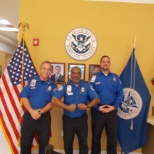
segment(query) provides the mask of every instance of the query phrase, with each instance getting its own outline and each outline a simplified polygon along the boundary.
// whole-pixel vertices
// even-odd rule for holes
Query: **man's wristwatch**
[[[42,114],[41,110],[40,109],[38,112],[41,116]]]
[[[87,111],[90,109],[87,104]]]

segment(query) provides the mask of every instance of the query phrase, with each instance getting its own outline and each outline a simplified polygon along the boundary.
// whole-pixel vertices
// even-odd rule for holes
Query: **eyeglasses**
[[[110,61],[100,61],[103,63],[110,63]]]

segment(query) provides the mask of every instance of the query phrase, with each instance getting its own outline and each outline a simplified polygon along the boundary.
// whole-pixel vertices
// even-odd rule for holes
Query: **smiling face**
[[[40,79],[43,81],[49,80],[48,79],[51,73],[51,66],[50,62],[46,61],[42,63],[40,67]]]
[[[107,56],[105,56],[101,58],[100,64],[102,71],[104,71],[108,72],[110,69],[110,58]]]
[[[71,78],[72,82],[76,85],[78,85],[81,79],[81,69],[78,67],[73,67],[71,70]]]

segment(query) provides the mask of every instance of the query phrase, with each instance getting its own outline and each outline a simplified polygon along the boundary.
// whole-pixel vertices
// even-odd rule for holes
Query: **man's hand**
[[[103,105],[99,107],[99,111],[100,111],[104,113],[108,113],[114,110],[115,110],[114,106],[110,105]]]
[[[39,113],[39,111],[42,109],[39,109],[35,110],[31,110],[30,112],[31,116],[34,120],[38,120],[41,116]]]
[[[86,105],[82,103],[80,103],[79,105],[78,103],[78,108],[81,110],[87,110],[87,105]]]
[[[68,110],[72,112],[75,110],[76,106],[75,104],[72,104],[68,106]]]

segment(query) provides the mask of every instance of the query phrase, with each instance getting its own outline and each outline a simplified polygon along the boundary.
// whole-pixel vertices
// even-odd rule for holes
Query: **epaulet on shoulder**
[[[50,79],[49,81],[53,84],[57,85],[56,84],[53,80],[52,80]]]
[[[29,80],[36,79],[36,76],[31,76],[27,79]]]
[[[62,84],[66,85],[69,85],[69,82],[65,82]]]
[[[112,73],[113,76],[117,76],[118,78],[118,75],[114,73]]]
[[[100,74],[100,70],[99,72],[95,72],[94,75]]]
[[[84,80],[85,83],[89,83],[89,82]]]

